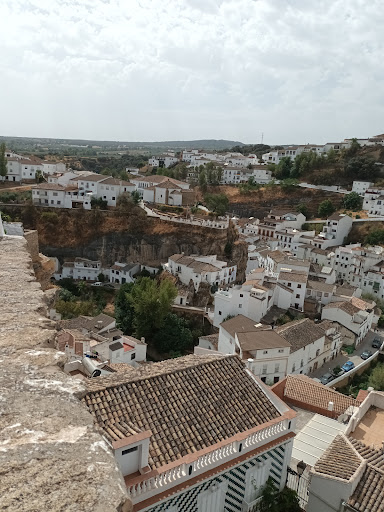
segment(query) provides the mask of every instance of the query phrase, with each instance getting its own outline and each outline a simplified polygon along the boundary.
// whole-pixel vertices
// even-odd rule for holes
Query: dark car
[[[320,382],[325,385],[326,384],[332,381],[335,377],[330,373],[326,373],[320,378]]]
[[[381,347],[382,343],[383,343],[381,339],[376,337],[373,341],[372,343],[372,347],[374,348],[378,348],[379,349]]]
[[[368,350],[367,350],[363,352],[360,356],[363,360],[365,360],[372,356],[372,351]]]

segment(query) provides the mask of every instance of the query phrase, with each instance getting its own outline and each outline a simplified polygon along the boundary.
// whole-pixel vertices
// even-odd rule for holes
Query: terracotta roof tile
[[[290,343],[292,347],[292,353],[324,336],[324,330],[320,328],[315,322],[307,318],[295,321],[294,321],[276,328],[276,332]]]
[[[360,403],[353,398],[342,394],[317,382],[310,378],[304,375],[288,375],[286,381],[284,395],[287,400],[291,399],[302,403],[305,409],[305,404],[321,408],[327,411],[330,400],[334,405],[334,412],[339,415],[344,413],[348,407],[353,406],[358,407]]]
[[[379,470],[372,466],[368,465],[353,494],[347,504],[352,506],[354,510],[361,512],[384,512],[384,472]]]
[[[314,467],[315,472],[347,481],[349,481],[354,474],[364,462],[364,460],[356,451],[345,436],[339,435],[335,437],[335,438],[321,457],[316,463]]]
[[[144,366],[129,374],[115,374],[90,380],[87,384],[90,390],[83,400],[99,425],[104,431],[114,425],[118,428],[121,422],[129,422],[142,431],[151,431],[149,454],[149,465],[153,469],[181,458],[189,453],[198,451],[276,418],[281,415],[246,369],[237,356],[187,356]]]

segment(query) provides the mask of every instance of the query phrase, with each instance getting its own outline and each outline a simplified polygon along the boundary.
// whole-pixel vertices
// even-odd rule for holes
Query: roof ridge
[[[231,359],[235,358],[241,361],[237,354],[226,355],[222,354],[210,354],[202,356],[196,356],[205,358],[196,364],[191,363],[190,365],[184,366],[180,368],[172,369],[167,370],[156,373],[149,375],[137,375],[137,378],[135,378],[134,372],[129,372],[128,376],[132,377],[127,380],[122,382],[111,382],[109,386],[107,382],[107,384],[97,389],[87,389],[85,395],[99,392],[103,390],[116,388],[117,387],[134,382],[135,383],[150,379],[157,378],[162,375],[167,375],[176,374],[183,371],[193,367],[194,368],[199,367],[205,365],[212,364],[220,359]],[[164,360],[157,363],[153,363],[154,365],[164,363],[170,360]],[[111,377],[109,376],[104,378],[107,379]],[[211,358],[211,360],[207,360],[206,358]],[[194,354],[189,354],[195,357]],[[140,368],[136,369],[140,371]],[[153,368],[153,365],[150,366]],[[98,380],[101,382],[101,379]]]

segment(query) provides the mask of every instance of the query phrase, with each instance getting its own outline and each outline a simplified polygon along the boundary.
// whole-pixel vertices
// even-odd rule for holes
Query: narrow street
[[[369,331],[363,341],[354,352],[354,353],[349,356],[347,355],[345,356],[341,354],[337,356],[333,361],[329,361],[315,371],[308,375],[312,378],[319,378],[326,373],[331,372],[337,366],[341,366],[348,361],[352,361],[356,366],[363,361],[359,355],[366,350],[371,350],[373,354],[378,350],[371,347],[373,339],[377,336],[383,337],[384,332],[382,331],[377,333]]]

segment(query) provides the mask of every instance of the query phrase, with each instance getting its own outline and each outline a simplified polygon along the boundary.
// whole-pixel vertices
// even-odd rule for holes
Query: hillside
[[[209,187],[208,193],[225,194],[229,199],[229,212],[244,217],[249,217],[264,218],[271,208],[291,207],[295,212],[299,204],[306,204],[312,217],[316,217],[318,209],[320,203],[326,199],[331,200],[334,205],[339,208],[343,197],[341,194],[313,189],[305,189],[298,187],[284,190],[281,186],[276,185],[271,187],[265,187],[258,190],[252,191],[246,194],[242,194],[239,188],[234,186],[227,186]],[[203,196],[200,190],[197,188],[198,197],[201,202],[204,202]]]
[[[16,151],[28,153],[44,153],[48,154],[61,153],[65,155],[89,155],[103,154],[114,152],[121,154],[129,150],[137,150],[154,151],[172,149],[176,150],[189,149],[195,149],[220,150],[228,149],[234,146],[243,146],[242,142],[227,140],[206,139],[183,141],[130,141],[106,141],[74,139],[44,138],[14,137],[10,136],[0,136],[0,142],[5,142],[7,146]]]

